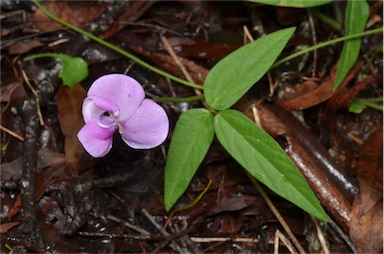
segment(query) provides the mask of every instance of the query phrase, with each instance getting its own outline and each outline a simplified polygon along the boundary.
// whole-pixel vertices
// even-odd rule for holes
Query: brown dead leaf
[[[11,220],[14,216],[20,212],[21,208],[22,201],[21,196],[20,194],[19,194],[14,203],[12,208],[11,208],[7,214],[8,219]]]
[[[46,151],[39,151],[39,160],[39,161],[43,160],[40,157],[42,157],[46,164],[48,161],[49,163],[48,167],[40,167],[44,170],[39,170],[37,174],[36,191],[35,195],[35,199],[38,200],[41,198],[48,186],[56,182],[64,181],[70,179],[75,176],[77,176],[75,172],[69,167],[65,167],[65,159],[63,154],[50,152]]]
[[[16,180],[20,179],[23,169],[23,156],[21,156],[16,159],[8,163],[5,163],[1,164],[1,177],[6,180],[12,180],[10,179]],[[49,167],[53,165],[62,163],[64,162],[64,158],[62,154],[49,151],[45,150],[41,150],[37,151],[38,159],[37,165],[39,169],[43,169]]]
[[[352,240],[361,253],[383,253],[383,187],[382,183],[383,177],[383,129],[381,125],[361,147],[359,155],[358,167],[356,171],[356,175],[359,181],[360,188],[359,193],[354,202],[351,215],[350,234]]]
[[[382,195],[363,181],[360,181],[360,191],[354,203],[351,215],[350,230],[350,237],[360,253],[383,253],[383,204]],[[366,209],[366,204],[369,203],[370,209]]]
[[[57,94],[58,112],[58,116],[61,128],[62,131],[65,137],[65,155],[66,163],[76,168],[77,164],[84,153],[84,150],[81,145],[77,138],[77,134],[84,124],[81,110],[83,101],[85,98],[87,93],[83,87],[79,85],[75,85],[72,91],[69,87],[60,86]]]
[[[10,222],[6,223],[0,225],[0,233],[5,233],[12,228],[20,224],[20,222],[18,221],[14,222]]]
[[[44,45],[41,41],[35,40],[26,40],[24,41],[18,42],[10,46],[9,50],[9,54],[23,54],[34,48],[39,47]]]
[[[278,104],[285,108],[291,110],[299,110],[311,107],[319,104],[331,98],[334,94],[332,90],[334,82],[336,75],[337,63],[332,69],[329,77],[323,81],[320,85],[316,86],[313,81],[309,82],[309,81],[303,83],[297,87],[291,92],[283,96],[278,102]],[[344,86],[352,80],[363,65],[363,61],[359,61],[361,62],[356,63],[354,67],[348,74],[341,86],[342,87]]]
[[[63,20],[68,22],[75,26],[79,27],[83,27],[89,23],[103,12],[106,6],[106,3],[93,4],[89,2],[85,1],[48,1],[43,4],[44,6],[49,12]],[[37,10],[29,19],[30,29],[36,29],[40,32],[48,32],[63,29],[64,27],[58,23],[53,21],[44,14],[43,14],[41,10]]]
[[[360,149],[358,165],[356,170],[356,174],[357,178],[364,181],[377,191],[382,193],[383,187],[383,132],[383,126],[381,125],[369,138],[361,147]]]
[[[2,106],[1,113],[4,113],[8,107],[9,108],[11,106],[15,106],[23,102],[26,98],[26,93],[22,84],[22,82],[16,81],[14,82],[9,84],[5,86],[1,86],[0,93],[0,100],[2,103],[6,103],[6,105]]]
[[[219,203],[214,206],[209,212],[210,213],[214,213],[212,214],[228,211],[238,211],[251,206],[260,206],[264,204],[260,197],[259,196],[243,195],[233,195],[223,200]]]

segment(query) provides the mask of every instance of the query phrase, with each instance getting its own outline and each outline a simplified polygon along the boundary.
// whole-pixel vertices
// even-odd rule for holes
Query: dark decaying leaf
[[[58,112],[58,116],[61,128],[62,131],[65,137],[65,157],[67,164],[68,164],[74,167],[77,164],[84,153],[84,150],[77,137],[77,134],[84,124],[81,111],[82,107],[82,103],[86,96],[86,92],[84,88],[79,85],[75,85],[72,90],[69,88],[60,86],[57,94]]]
[[[360,253],[383,253],[383,181],[383,129],[381,125],[361,147],[359,155],[358,167],[356,171],[356,174],[359,180],[359,193],[354,202],[351,217],[350,236],[353,242],[358,249]]]
[[[210,213],[218,213],[226,211],[237,211],[253,206],[260,206],[264,203],[263,202],[259,196],[241,195],[233,195],[227,198],[226,198],[214,206],[209,212]]]
[[[364,181],[359,181],[360,189],[359,193],[354,202],[352,212],[351,214],[350,231],[349,231],[351,239],[360,253],[383,253],[383,207],[382,190],[381,192],[374,189]],[[368,203],[370,207],[367,209]]]
[[[20,222],[18,221],[13,221],[15,222],[11,222],[5,223],[0,225],[0,233],[5,233],[12,228],[20,224]]]
[[[79,27],[83,27],[91,22],[103,12],[106,7],[105,3],[101,3],[97,5],[93,5],[92,8],[89,8],[89,3],[85,2],[58,1],[57,1],[51,1],[44,3],[44,7],[50,12],[54,15],[74,25]],[[54,22],[39,10],[36,10],[33,14],[29,19],[29,24],[30,28],[36,29],[41,32],[48,32],[57,30],[64,29],[64,27],[58,23]]]
[[[287,109],[292,110],[299,110],[308,108],[319,104],[331,98],[334,94],[332,90],[333,84],[336,76],[336,72],[337,64],[332,69],[330,75],[320,84],[316,84],[312,81],[307,81],[301,84],[290,92],[282,97],[278,102],[281,106]],[[357,62],[354,67],[349,73],[341,86],[344,86],[352,80],[363,65],[363,62]]]
[[[12,54],[23,54],[37,47],[43,46],[44,44],[44,43],[38,40],[25,40],[27,41],[22,41],[14,44],[10,46],[9,53]]]
[[[19,158],[11,162],[2,164],[1,167],[1,175],[3,180],[5,180],[16,179],[14,180],[20,179],[22,173],[23,163],[23,159],[24,158],[20,157]],[[40,150],[37,152],[38,158],[37,165],[39,169],[41,169],[49,167],[56,164],[60,164],[64,162],[64,157],[62,154],[48,151],[46,150]]]

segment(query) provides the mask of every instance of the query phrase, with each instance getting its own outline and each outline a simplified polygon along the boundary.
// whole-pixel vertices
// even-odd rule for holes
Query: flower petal
[[[134,79],[128,76],[121,74],[109,74],[101,77],[94,81],[88,92],[88,97],[100,97],[108,100],[116,104],[119,108],[120,113],[118,117],[118,121],[124,121],[131,117],[140,105],[145,97],[145,92],[141,85]]]
[[[169,128],[169,122],[168,117],[164,109],[159,105],[153,101],[149,99],[144,99],[142,103],[137,110],[130,119],[124,122],[119,122],[122,126],[120,132],[125,143],[126,143],[131,147],[137,149],[148,149],[153,148],[163,143],[166,138],[168,134]]]
[[[96,158],[101,157],[107,154],[110,150],[112,146],[113,135],[116,130],[115,126],[107,128],[100,127],[94,119],[89,120],[80,130],[77,135],[78,138],[81,143],[86,151],[92,156]]]

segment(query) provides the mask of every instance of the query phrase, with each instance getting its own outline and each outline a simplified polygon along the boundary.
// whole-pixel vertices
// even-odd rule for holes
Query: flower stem
[[[321,43],[303,50],[299,51],[280,60],[275,63],[271,68],[271,69],[276,67],[292,59],[317,49],[328,46],[332,44],[361,37],[381,32],[382,34],[383,30],[383,27],[382,27],[363,32],[350,35],[341,37]]]
[[[170,74],[151,65],[147,63],[135,56],[98,37],[79,28],[57,17],[51,13],[40,4],[37,0],[33,0],[34,4],[47,16],[51,19],[60,24],[97,42],[98,43],[111,49],[130,59],[134,61],[138,64],[160,75],[182,84],[186,86],[198,89],[203,89],[202,85],[195,84],[179,78]]]

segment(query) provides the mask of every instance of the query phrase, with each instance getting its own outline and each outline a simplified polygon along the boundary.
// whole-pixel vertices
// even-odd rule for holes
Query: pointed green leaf
[[[345,18],[345,29],[346,35],[350,35],[358,33],[363,32],[369,15],[369,6],[365,0],[350,0],[347,4]],[[360,48],[361,44],[361,38],[357,38],[345,42],[339,59],[336,76],[333,88],[335,92],[344,80],[349,71],[355,63],[359,55]]]
[[[184,193],[198,168],[205,156],[213,140],[214,133],[213,124],[213,117],[210,112],[205,109],[200,108],[198,109],[192,109],[185,112],[181,115],[177,122],[168,152],[165,170],[164,189],[164,204],[167,211],[174,205],[180,196]]]
[[[209,72],[204,83],[204,93],[208,104],[213,108],[217,110],[221,110],[229,108],[247,92],[269,69],[279,55],[294,32],[296,28],[287,28],[272,33],[266,36],[246,45],[231,53],[216,64]]]
[[[250,2],[254,2],[277,6],[284,7],[307,8],[322,5],[326,4],[332,1],[333,0],[247,0]]]
[[[253,176],[268,187],[277,194],[288,200],[309,213],[323,220],[328,220],[328,217],[304,178],[294,164],[275,140],[267,133],[244,115],[235,110],[225,110],[219,112],[214,119],[214,128],[218,139],[225,149]]]

